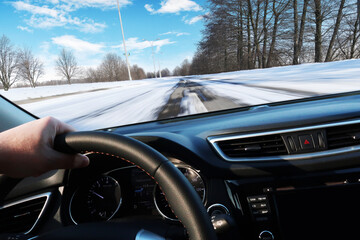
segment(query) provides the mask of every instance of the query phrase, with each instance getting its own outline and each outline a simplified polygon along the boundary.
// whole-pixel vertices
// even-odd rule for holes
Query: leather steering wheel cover
[[[195,191],[193,187],[185,177],[170,161],[157,151],[149,146],[137,140],[125,136],[103,132],[75,132],[61,135],[56,138],[54,144],[55,149],[64,152],[72,153],[76,152],[81,153],[92,152],[114,156],[131,163],[139,167],[155,179],[164,193],[168,202],[175,214],[185,227],[189,235],[191,240],[215,240],[217,238],[209,217],[198,195]]]

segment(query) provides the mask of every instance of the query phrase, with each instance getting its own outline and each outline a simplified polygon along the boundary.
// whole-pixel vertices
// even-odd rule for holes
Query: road
[[[185,115],[247,106],[251,105],[264,104],[269,102],[286,100],[307,97],[317,95],[316,92],[299,91],[285,88],[265,87],[224,80],[212,80],[190,77],[177,79],[170,79],[149,84],[82,93],[78,94],[51,98],[44,101],[38,101],[21,105],[26,109],[41,117],[50,115],[58,118],[74,126],[79,130],[86,130],[103,128],[154,120],[169,118]]]

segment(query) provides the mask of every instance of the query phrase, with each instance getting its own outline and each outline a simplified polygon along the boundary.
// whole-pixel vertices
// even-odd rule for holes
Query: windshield
[[[160,1],[116,0],[26,0],[20,1],[1,1],[0,6],[0,94],[6,97],[38,117],[53,116],[70,124],[79,130],[90,130],[209,112],[344,92],[360,90],[360,39],[360,0],[230,0],[226,1],[212,0],[164,0]]]

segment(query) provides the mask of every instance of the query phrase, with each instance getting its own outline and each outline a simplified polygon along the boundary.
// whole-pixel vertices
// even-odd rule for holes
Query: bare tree
[[[303,43],[304,36],[305,26],[307,11],[309,0],[304,0],[303,3],[303,8],[300,23],[300,30],[299,27],[298,4],[297,0],[293,0],[294,20],[294,43],[293,60],[293,64],[295,65],[300,63],[299,59]]]
[[[181,76],[181,68],[178,66],[174,68],[172,75],[175,76]]]
[[[360,19],[360,0],[357,0],[357,14],[354,29],[353,34],[353,38],[351,46],[351,58],[353,58],[355,54],[355,48],[357,41],[360,36],[357,36],[359,30],[358,30]]]
[[[10,42],[9,38],[7,38],[4,34],[0,39],[0,80],[3,87],[5,91],[8,91],[11,86],[18,80],[17,70],[18,60],[17,52],[13,49],[13,47]]]
[[[128,74],[127,67],[125,63],[119,55],[115,53],[107,53],[104,57],[100,65],[96,69],[92,68],[88,68],[85,73],[85,77],[88,82],[106,82],[117,81],[128,80]],[[142,79],[146,78],[146,74],[142,68],[134,64],[131,68],[131,74],[135,80]]]
[[[171,75],[170,70],[167,68],[163,69],[162,68],[161,73],[162,77],[166,77]]]
[[[315,62],[321,62],[322,60],[322,28],[323,18],[322,9],[321,0],[314,0],[315,6],[315,21],[316,25],[315,42]]]
[[[30,50],[25,48],[25,49],[19,51],[18,75],[19,73],[20,78],[28,82],[29,82],[30,86],[34,88],[35,88],[38,80],[44,73],[43,63],[37,58],[35,58]]]
[[[146,79],[146,75],[143,69],[137,65],[136,64],[131,67],[131,75],[132,75],[134,80]]]
[[[236,21],[237,25],[236,24],[237,37],[236,42],[237,40],[237,50],[236,48],[237,54],[237,67],[238,69],[242,69],[243,68],[244,54],[244,30],[243,11],[243,2],[240,0],[237,5],[237,9],[236,13],[237,13],[236,17]]]
[[[305,27],[307,11],[309,2],[311,0],[304,0],[303,7],[302,15],[301,18],[300,29],[298,41],[298,48],[297,48],[299,55],[298,55],[299,57],[302,50],[304,39]]]
[[[80,73],[80,69],[78,65],[75,57],[73,53],[73,52],[70,51],[63,48],[60,53],[57,60],[56,61],[56,70],[57,70],[59,74],[66,78],[67,82],[71,85],[71,80],[72,78]]]
[[[274,53],[277,40],[278,34],[279,23],[281,19],[281,15],[287,8],[290,3],[290,1],[286,0],[282,0],[278,1],[273,1],[272,12],[273,12],[274,20],[273,28],[272,33],[272,38],[269,51],[268,54],[267,65],[265,66],[270,67],[272,66],[273,55]]]
[[[267,49],[268,33],[268,29],[267,16],[268,12],[269,0],[265,0],[264,8],[263,25],[263,33],[264,31],[263,42],[262,59],[262,68],[265,68],[266,66],[266,61]]]
[[[126,65],[124,61],[122,60],[120,56],[115,53],[109,53],[107,54],[106,54],[99,68],[105,81],[116,81],[127,80],[128,78],[128,74]]]
[[[335,39],[336,39],[340,26],[341,21],[343,16],[343,11],[345,3],[345,0],[341,0],[341,2],[339,8],[333,33],[329,44],[325,60],[325,62],[328,62],[332,60],[333,54],[333,48],[335,43]]]
[[[92,68],[88,68],[85,72],[85,77],[86,81],[91,83],[96,82],[101,82],[103,80],[99,70],[97,69]]]

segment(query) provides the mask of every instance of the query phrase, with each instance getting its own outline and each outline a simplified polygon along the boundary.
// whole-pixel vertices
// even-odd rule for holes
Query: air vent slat
[[[327,134],[328,148],[330,149],[334,149],[353,146],[358,145],[360,145],[360,139],[357,139],[360,131],[360,124],[351,124],[349,125],[339,126],[327,128]]]
[[[273,135],[269,135],[257,137],[249,137],[230,140],[219,141],[218,144],[219,148],[224,152],[224,154],[230,157],[249,157],[266,156],[270,156],[287,154],[286,147],[280,135],[275,134]]]
[[[355,145],[359,145],[360,143],[360,141],[344,141],[340,142],[335,142],[328,144],[330,149],[345,147],[353,146]]]
[[[328,128],[329,132],[328,131],[328,136],[337,135],[342,135],[346,134],[350,132],[354,133],[356,132],[360,132],[360,126],[354,126],[354,127],[349,129],[349,125],[345,126],[347,127],[342,126],[340,127],[336,127]]]
[[[240,142],[228,143],[229,146],[247,145],[262,144],[271,143],[279,141],[282,141],[281,137],[280,139],[263,140],[244,142]]]
[[[279,148],[279,144],[281,143],[275,143],[271,145],[263,145],[262,148],[264,149],[275,148]]]
[[[335,141],[345,141],[343,140],[348,141],[352,141],[354,140],[350,137],[352,136],[345,135],[347,136],[341,135],[336,135],[338,136],[334,136],[328,137],[328,139],[330,142]]]
[[[0,233],[21,233],[26,232],[32,229],[40,215],[41,212],[47,200],[47,195],[40,195],[39,197],[33,198],[28,199],[13,205],[6,206],[0,210]]]

